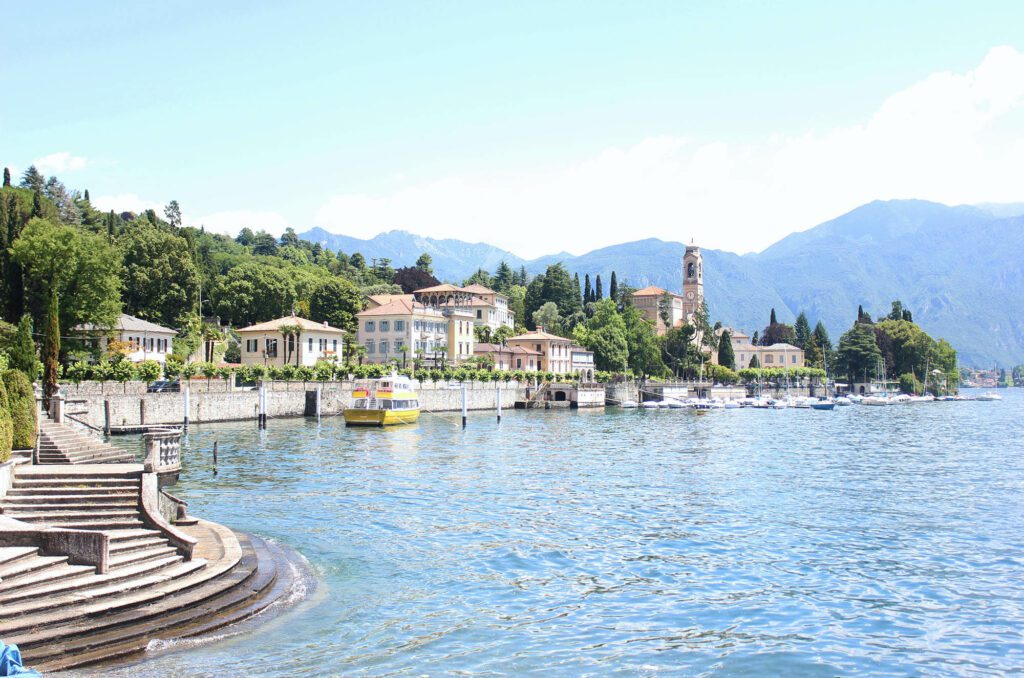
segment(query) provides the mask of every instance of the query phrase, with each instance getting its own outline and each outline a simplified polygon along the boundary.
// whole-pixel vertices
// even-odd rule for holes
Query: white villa
[[[117,341],[127,345],[130,351],[127,356],[130,361],[135,362],[154,360],[160,363],[165,363],[167,354],[173,352],[172,341],[177,334],[175,330],[126,314],[121,314],[112,327],[106,328],[87,323],[72,328],[72,332],[92,339],[93,346],[105,351],[110,341]]]
[[[344,330],[293,315],[261,323],[237,330],[240,337],[241,363],[245,365],[256,364],[281,367],[287,364],[299,366],[312,366],[322,359],[335,359],[341,363],[343,356],[343,344]]]

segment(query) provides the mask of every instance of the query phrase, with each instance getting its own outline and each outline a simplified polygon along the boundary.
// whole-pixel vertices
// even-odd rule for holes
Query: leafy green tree
[[[718,364],[731,370],[735,370],[736,366],[735,361],[735,354],[732,346],[731,335],[728,330],[723,330],[719,338],[718,357]]]
[[[0,463],[4,463],[10,460],[13,444],[13,424],[11,414],[9,410],[9,401],[6,389],[2,380],[0,380]]]
[[[866,323],[855,323],[853,327],[841,337],[838,349],[838,355],[839,369],[843,370],[852,383],[873,374],[878,362],[883,357],[877,345],[874,331],[872,326]]]
[[[562,331],[561,318],[558,307],[554,302],[550,301],[543,304],[533,315],[533,322],[535,328],[543,327],[546,332],[561,336]]]
[[[38,367],[39,363],[33,338],[33,328],[30,314],[24,314],[18,324],[14,340],[9,350],[10,368],[18,370],[24,374],[33,382],[38,378]]]
[[[544,274],[539,274],[532,280],[526,288],[524,295],[524,304],[523,313],[520,317],[525,325],[531,329],[535,327],[533,324],[533,314],[547,301],[544,296],[544,290],[545,278]]]
[[[136,369],[138,378],[149,384],[159,379],[161,374],[161,367],[160,363],[154,360],[146,360],[139,363]]]
[[[672,326],[671,318],[673,298],[671,294],[666,290],[660,297],[658,303],[658,315],[664,327],[668,328]]]
[[[122,271],[124,312],[167,326],[176,327],[185,316],[195,311],[198,298],[200,275],[188,243],[185,238],[155,226],[143,223],[125,231],[118,243],[123,254],[123,267]]]
[[[280,239],[280,245],[283,247],[291,246],[292,247],[299,247],[300,243],[297,235],[292,227],[287,227],[282,235]]]
[[[182,224],[182,214],[179,203],[175,200],[171,200],[164,209],[165,218],[172,228],[179,228]]]
[[[256,237],[254,232],[249,227],[243,227],[235,239],[237,243],[247,247],[253,245]]]
[[[467,286],[475,284],[481,285],[488,288],[492,288],[493,282],[489,273],[482,268],[478,268],[471,276],[464,281],[464,286]]]
[[[564,265],[560,262],[549,266],[545,271],[541,296],[544,301],[556,303],[560,316],[567,316],[581,309],[581,303],[578,285],[574,285],[573,281]]]
[[[213,294],[215,308],[222,317],[238,325],[246,326],[290,314],[296,299],[296,293],[292,278],[285,271],[249,261],[231,269]]]
[[[812,333],[806,314],[802,310],[797,318],[794,328],[795,330],[795,345],[804,350],[808,340]]]
[[[666,362],[676,376],[692,377],[696,375],[696,367],[701,361],[695,340],[696,328],[690,324],[683,324],[682,326],[667,330],[662,340],[662,348]]]
[[[626,328],[627,345],[629,350],[628,365],[636,375],[656,376],[665,372],[666,368],[661,356],[661,349],[653,322],[647,319],[640,310],[631,304],[625,304],[620,313]],[[615,300],[610,299],[603,300],[615,306]]]
[[[366,263],[364,256],[360,252],[355,252],[350,256],[349,262],[352,267],[357,270],[361,270],[365,269]]]
[[[355,315],[363,310],[363,298],[358,288],[349,281],[339,278],[328,278],[320,282],[314,290],[310,300],[310,319],[316,322],[326,322],[335,327],[354,333],[357,329]]]
[[[484,325],[478,325],[473,327],[475,341],[479,343],[491,343],[493,339],[491,327]]]
[[[98,326],[111,326],[121,312],[121,254],[104,237],[72,227],[55,224],[47,220],[35,218],[29,222],[12,248],[13,259],[21,266],[26,284],[27,298],[37,327],[46,327],[52,292],[60,301],[58,336],[61,328],[69,329],[83,323],[91,323]]]
[[[426,253],[422,253],[415,262],[415,268],[428,275],[433,276],[432,263],[432,257]]]
[[[440,281],[432,275],[418,267],[404,267],[396,270],[392,281],[394,284],[399,285],[404,293],[411,294],[417,290],[438,285]]]
[[[595,364],[599,370],[623,370],[628,363],[629,351],[627,340],[627,329],[624,321],[611,300],[606,300],[595,304],[593,316],[584,324],[579,325],[574,333],[577,342],[594,352]]]
[[[275,237],[264,231],[259,231],[254,237],[252,242],[253,254],[258,255],[276,255],[278,248],[278,242]]]

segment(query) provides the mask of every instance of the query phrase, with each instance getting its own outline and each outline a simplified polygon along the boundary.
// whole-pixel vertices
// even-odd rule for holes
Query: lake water
[[[663,411],[507,412],[499,428],[492,413],[472,414],[465,432],[454,415],[426,416],[416,428],[347,430],[342,420],[274,420],[262,435],[253,423],[195,426],[189,438],[183,479],[175,490],[197,515],[288,544],[307,558],[320,580],[317,592],[272,623],[217,642],[189,643],[103,675],[367,675],[396,674],[702,675],[1003,674],[1024,671],[1024,393],[1003,390],[1004,401],[809,410]],[[210,451],[219,442],[219,475],[212,475]]]

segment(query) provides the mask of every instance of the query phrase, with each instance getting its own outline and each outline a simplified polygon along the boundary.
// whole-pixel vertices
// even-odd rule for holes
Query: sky
[[[301,232],[314,226],[364,239],[393,228],[433,237],[489,242],[527,258],[564,251],[577,255],[608,244],[653,237],[742,253],[761,250],[789,233],[804,230],[875,199],[917,198],[949,203],[1024,202],[1024,2],[655,2],[170,2],[156,3],[15,3],[4,8],[8,30],[0,42],[0,163],[18,175],[30,164],[89,194],[99,208],[139,211],[178,200],[189,224],[233,234],[244,226],[280,234],[288,225]]]

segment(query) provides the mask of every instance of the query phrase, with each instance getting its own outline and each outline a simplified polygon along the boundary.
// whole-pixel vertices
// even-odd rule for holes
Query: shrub
[[[35,395],[29,378],[22,372],[18,370],[7,370],[3,375],[3,383],[7,391],[12,427],[12,446],[16,449],[26,449],[33,448],[35,444],[37,422],[36,418]]]
[[[161,367],[160,363],[154,360],[146,360],[139,363],[136,369],[137,376],[148,384],[153,382],[159,379],[161,374]]]
[[[10,460],[13,440],[13,427],[11,414],[9,408],[10,405],[6,389],[4,385],[4,381],[0,379],[0,463]]]

